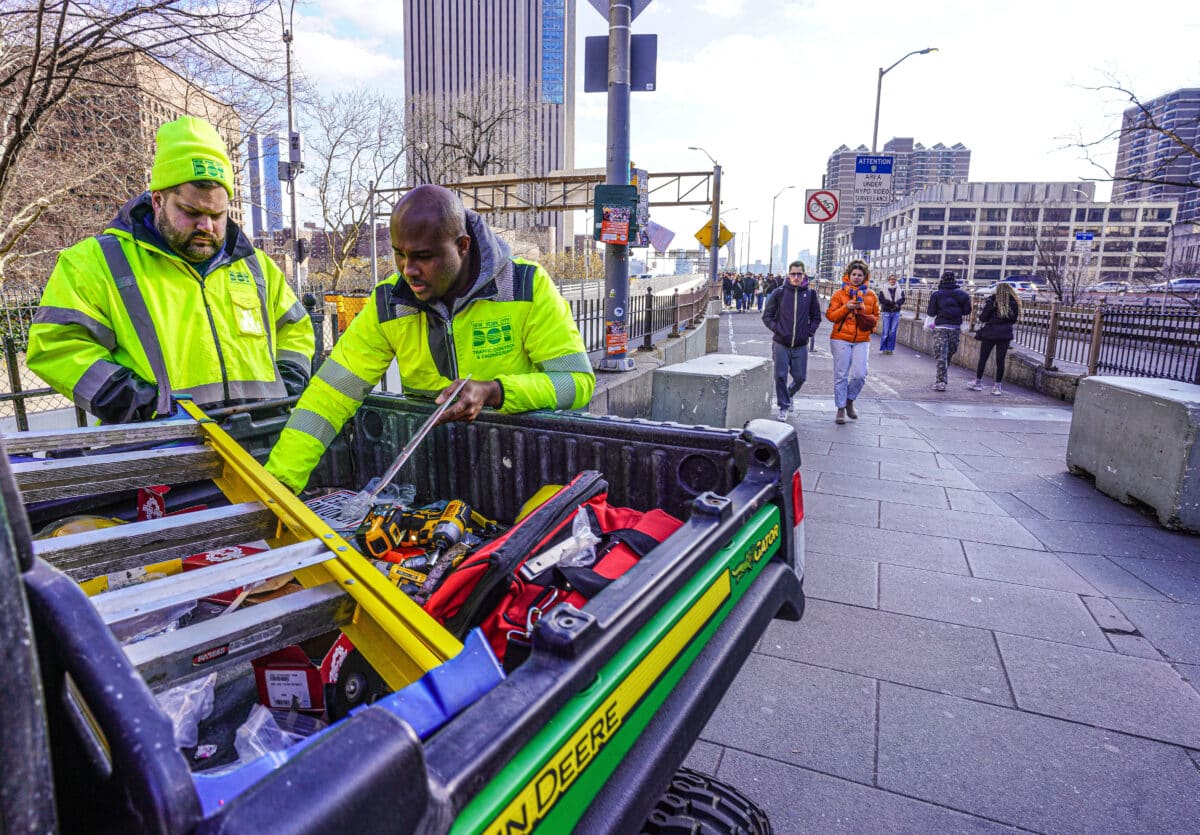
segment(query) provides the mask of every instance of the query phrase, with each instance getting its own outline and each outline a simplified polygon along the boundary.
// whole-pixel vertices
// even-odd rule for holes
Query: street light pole
[[[754,220],[749,220],[747,227],[746,254],[746,272],[750,272],[751,262],[750,246],[752,227]]]
[[[299,172],[292,162],[292,145],[295,135],[293,99],[293,87],[291,53],[294,27],[293,23],[295,0],[290,3],[286,25],[284,21],[283,0],[278,0],[285,47],[286,75],[286,99],[288,119],[288,185],[290,197],[291,221],[291,234],[293,253],[293,278],[297,297],[301,297],[303,289],[301,270],[301,244],[298,236],[296,178]]]
[[[715,287],[718,282],[718,265],[720,228],[720,189],[722,168],[712,156],[703,148],[696,146],[689,146],[689,150],[697,150],[705,154],[713,164],[713,188],[711,218],[711,235],[709,251],[710,263],[709,276],[711,285]]]
[[[769,262],[768,275],[773,274],[773,266],[775,222],[775,211],[777,198],[785,191],[795,187],[794,185],[789,185],[777,192],[772,201],[771,226],[770,239]],[[786,262],[786,254],[784,259]]]
[[[889,72],[909,57],[916,55],[922,55],[937,51],[937,48],[929,48],[910,52],[885,69],[879,67],[877,87],[877,96],[875,110],[874,126],[871,149],[872,154],[876,153],[882,83],[883,77]]]

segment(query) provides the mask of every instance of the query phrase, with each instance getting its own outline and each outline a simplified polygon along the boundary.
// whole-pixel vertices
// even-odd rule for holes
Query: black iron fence
[[[1161,378],[1200,384],[1200,312],[1189,305],[1138,304],[1084,305],[1071,306],[1049,301],[1022,301],[1020,319],[1014,329],[1014,343],[1042,356],[1042,366],[1048,370],[1067,363],[1083,368],[1089,376],[1100,374]],[[933,288],[922,288],[906,292],[905,312],[919,318],[924,318]],[[825,301],[840,286],[840,282],[818,282],[818,292]],[[974,296],[969,328],[974,331],[976,318],[986,297]]]
[[[37,309],[38,298],[0,294],[0,345],[3,349],[0,374],[0,429],[28,430],[30,414],[61,412],[60,422],[73,422],[79,426],[87,425],[87,413],[49,387],[28,368],[25,362],[29,326]],[[631,296],[627,321],[628,349],[650,348],[655,334],[675,335],[701,321],[707,309],[708,287],[703,285],[695,290],[655,296],[651,291]],[[362,307],[364,300],[357,294],[339,297],[316,288],[303,299],[312,320],[316,342],[314,369],[324,360],[349,321]],[[571,300],[569,304],[589,352],[604,351],[609,330],[605,319],[604,299]]]

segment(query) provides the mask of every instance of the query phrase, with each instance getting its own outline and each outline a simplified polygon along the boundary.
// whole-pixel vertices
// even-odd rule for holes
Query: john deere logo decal
[[[495,320],[481,320],[472,323],[472,348],[475,357],[481,359],[502,356],[511,352],[514,347],[511,319],[507,317]]]
[[[193,170],[193,174],[198,177],[202,177],[207,179],[220,180],[225,179],[225,170],[224,166],[212,160],[196,158],[191,159]]]

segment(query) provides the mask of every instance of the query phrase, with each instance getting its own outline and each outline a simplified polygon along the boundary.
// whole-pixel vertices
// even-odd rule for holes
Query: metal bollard
[[[653,332],[653,319],[652,319],[654,295],[651,287],[647,287],[645,298],[644,323],[644,330],[642,350],[648,351],[653,350],[652,334]]]
[[[1087,366],[1089,377],[1097,374],[1099,356],[1101,347],[1103,312],[1102,306],[1094,307],[1092,327]]]
[[[673,292],[672,313],[672,329],[668,338],[679,338],[681,335],[679,331],[679,292],[677,288]]]
[[[1051,370],[1053,367],[1055,356],[1059,317],[1059,305],[1057,301],[1052,301],[1050,307],[1047,338],[1045,353],[1044,369]]]

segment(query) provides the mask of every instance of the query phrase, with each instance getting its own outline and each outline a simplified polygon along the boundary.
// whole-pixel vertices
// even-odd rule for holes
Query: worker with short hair
[[[303,489],[323,452],[395,359],[405,393],[431,396],[442,402],[458,379],[472,376],[442,420],[474,420],[485,406],[508,414],[538,409],[580,409],[590,402],[596,380],[582,339],[569,308],[542,266],[511,255],[510,249],[475,212],[467,210],[451,191],[437,185],[422,185],[404,194],[391,215],[390,234],[397,271],[374,288],[372,299],[349,326],[301,398],[268,461],[267,469],[295,492]]]
[[[315,341],[309,316],[287,285],[281,270],[228,217],[229,202],[234,196],[234,176],[225,144],[211,124],[194,117],[184,117],[160,126],[148,191],[128,201],[103,233],[61,251],[29,332],[28,367],[56,390],[105,423],[126,423],[170,415],[174,395],[189,395],[200,407],[221,407],[300,394],[310,377]]]

